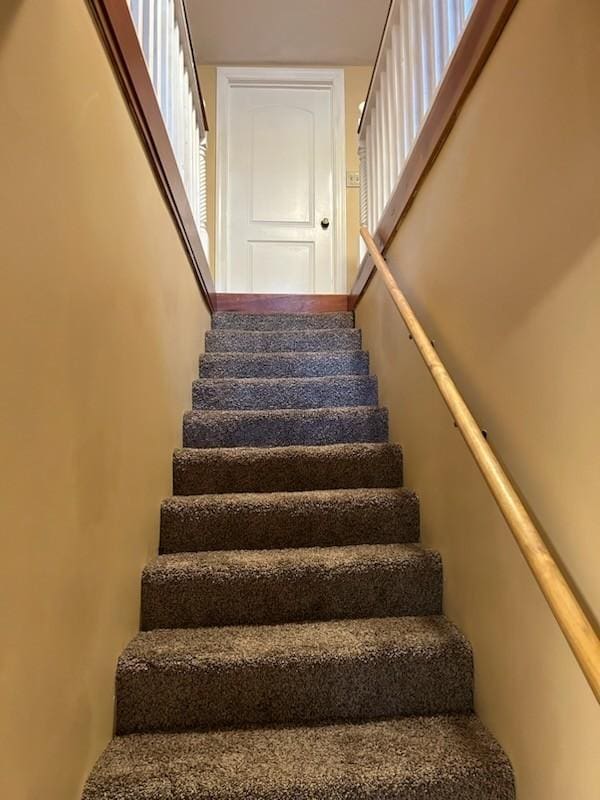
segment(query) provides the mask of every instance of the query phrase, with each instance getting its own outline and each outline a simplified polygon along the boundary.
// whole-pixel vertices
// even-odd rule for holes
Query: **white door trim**
[[[216,183],[216,291],[227,292],[231,283],[230,268],[227,249],[226,213],[228,194],[228,174],[229,152],[228,144],[229,104],[229,91],[234,86],[264,87],[275,86],[300,86],[328,89],[332,97],[333,185],[334,219],[336,220],[334,242],[334,293],[346,294],[346,187],[344,70],[339,68],[323,69],[264,67],[217,67]]]

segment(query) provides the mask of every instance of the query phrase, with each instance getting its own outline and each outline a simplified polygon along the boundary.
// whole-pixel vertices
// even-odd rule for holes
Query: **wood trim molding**
[[[348,310],[348,296],[344,294],[328,294],[324,295],[314,294],[303,295],[281,294],[252,294],[216,293],[216,311],[232,311],[248,313],[316,313],[341,312]]]
[[[449,134],[465,101],[480,75],[518,0],[478,0],[448,67],[439,89],[406,164],[399,178],[373,237],[381,251],[385,253]],[[360,300],[375,270],[373,259],[368,254],[363,260],[349,296],[349,308],[354,309]]]
[[[215,290],[212,276],[195,222],[146,63],[126,0],[87,0],[89,6],[123,90],[123,94],[138,128],[160,187],[166,199],[202,294],[210,310],[215,310]]]

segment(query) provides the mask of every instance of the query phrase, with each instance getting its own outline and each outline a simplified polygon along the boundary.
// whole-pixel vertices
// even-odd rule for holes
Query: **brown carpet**
[[[95,766],[84,791],[85,800],[489,800],[514,800],[514,779],[506,756],[474,716],[472,651],[461,633],[442,615],[442,567],[439,555],[419,546],[419,502],[402,484],[401,448],[387,442],[387,410],[377,407],[377,388],[350,314],[261,316],[216,313],[193,394],[194,409],[184,416],[184,449],[174,453],[174,496],[164,501],[161,512],[160,556],[145,568],[142,580],[142,630],[124,650],[117,667],[117,735]]]
[[[145,568],[142,578],[142,629],[182,628],[218,625],[260,625],[298,621],[413,615],[437,615],[441,613],[442,591],[441,559],[437,553],[411,544],[361,545],[354,546],[184,553],[162,555]]]
[[[514,800],[513,780],[509,763],[499,747],[473,715],[432,717],[409,717],[383,721],[296,728],[273,728],[117,737],[109,747],[91,777],[84,795],[85,800]]]

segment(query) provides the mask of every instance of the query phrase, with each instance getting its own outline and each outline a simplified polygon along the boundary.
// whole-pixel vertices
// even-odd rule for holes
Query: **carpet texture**
[[[265,331],[217,330],[206,332],[205,345],[206,352],[262,352],[266,351],[275,352],[295,351],[300,352],[310,352],[336,350],[359,350],[361,346],[361,334],[357,329],[285,330]]]
[[[206,550],[286,548],[371,543],[415,542],[419,535],[419,507],[416,495],[405,488],[390,489],[344,489],[302,492],[244,493],[216,495],[173,497],[162,502],[160,551],[166,553]]]
[[[142,578],[142,629],[201,627],[215,625],[261,625],[293,621],[396,616],[439,615],[442,607],[442,578],[441,559],[437,553],[409,544],[389,544],[273,550],[179,553],[160,556],[145,568]]]
[[[470,644],[442,614],[442,563],[438,554],[419,546],[419,499],[402,485],[402,451],[388,441],[388,412],[378,406],[376,379],[368,375],[368,358],[351,314],[267,315],[216,313],[193,387],[193,409],[184,415],[183,445],[173,456],[174,496],[162,502],[159,556],[143,570],[141,631],[125,649],[116,667],[116,736],[93,769],[84,791],[83,800],[515,800],[513,776],[507,757],[473,714],[473,668]]]
[[[369,371],[369,354],[361,350],[345,351],[258,353],[206,353],[199,357],[199,374],[201,378],[250,378],[267,376],[271,378],[298,377],[320,377],[336,375],[367,375]]]
[[[377,380],[371,376],[328,376],[313,378],[285,378],[203,379],[193,382],[193,407],[197,409],[230,410],[297,409],[307,409],[377,405]]]
[[[386,409],[368,406],[346,408],[296,409],[249,411],[189,411],[184,414],[183,431],[183,442],[185,447],[199,448],[212,447],[261,446],[315,445],[360,442],[386,442],[388,437],[388,418]]]
[[[398,445],[383,443],[354,444],[260,448],[240,447],[208,449],[183,449],[175,451],[173,459],[173,490],[175,495],[220,494],[236,492],[273,492],[352,488],[389,488],[402,486],[402,450]]]
[[[354,316],[352,312],[343,312],[308,314],[249,314],[226,312],[217,312],[213,315],[212,326],[215,330],[230,329],[250,331],[271,330],[325,329],[354,328]]]
[[[273,626],[261,625],[164,630],[140,633],[124,651],[117,666],[117,729],[119,733],[283,723],[322,722],[330,720],[376,718],[394,715],[464,712],[472,710],[472,666],[470,649],[462,635],[442,617],[400,617],[396,618],[324,621]]]
[[[92,773],[82,800],[267,800],[468,800],[514,800],[515,794],[511,767],[502,750],[473,715],[412,717],[354,724],[291,728],[287,727],[174,734],[134,735],[115,738]]]

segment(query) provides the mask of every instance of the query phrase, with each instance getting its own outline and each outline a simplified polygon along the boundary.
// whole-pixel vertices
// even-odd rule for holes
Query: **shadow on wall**
[[[0,6],[0,50],[2,47],[3,43],[9,32],[16,14],[17,14],[20,8],[25,5],[26,0],[3,0]]]

